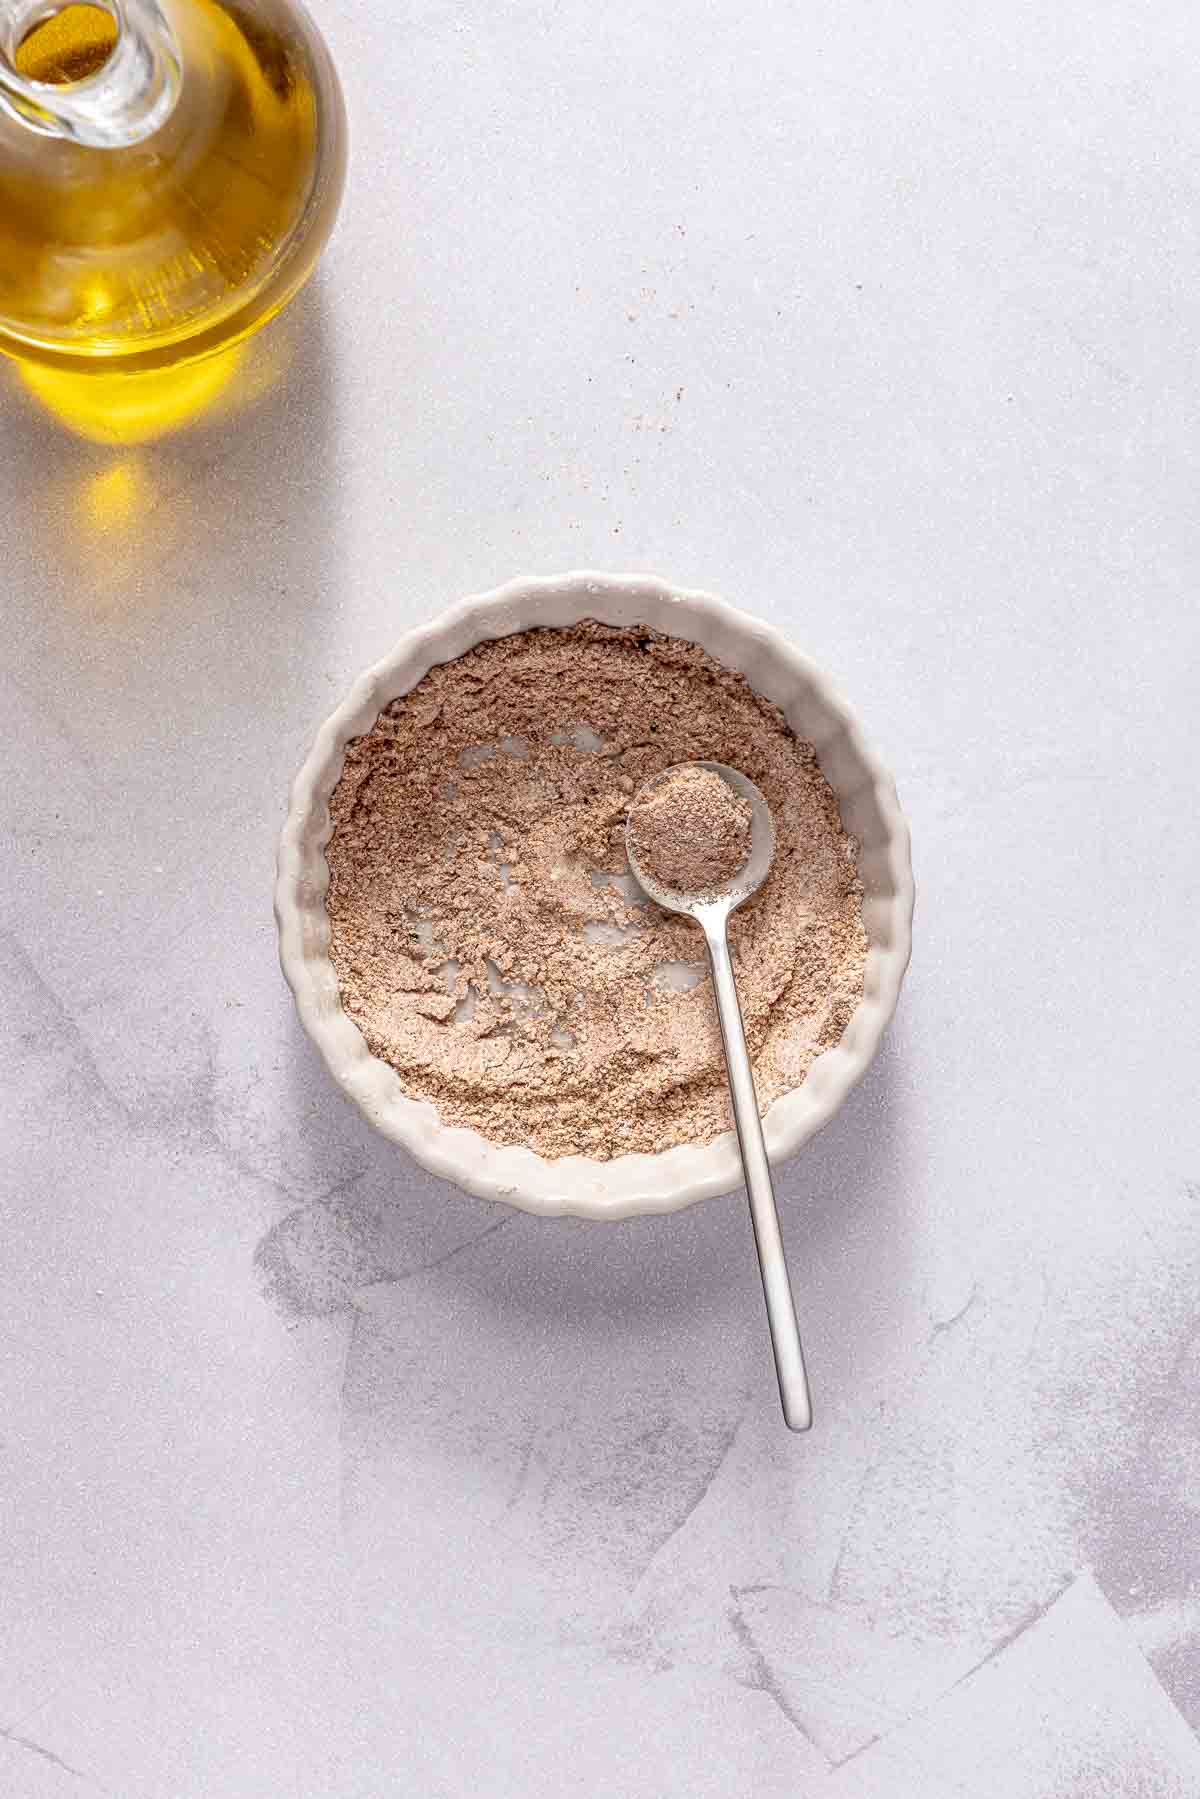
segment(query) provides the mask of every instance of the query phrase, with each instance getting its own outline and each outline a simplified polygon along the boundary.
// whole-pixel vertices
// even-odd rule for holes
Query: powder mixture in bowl
[[[680,894],[706,895],[724,887],[743,869],[751,850],[753,809],[748,799],[737,793],[713,770],[692,765],[670,770],[664,779],[638,794],[629,815],[629,831],[637,865],[664,888]]]
[[[329,945],[344,1004],[374,1053],[395,1067],[408,1094],[433,1102],[444,1122],[553,1157],[576,1153],[596,1159],[708,1141],[731,1126],[722,1053],[699,926],[647,903],[628,871],[623,835],[631,798],[647,779],[680,762],[716,760],[741,770],[764,791],[776,825],[776,857],[766,883],[729,921],[739,992],[761,1108],[800,1084],[815,1057],[838,1040],[862,994],[867,946],[854,850],[811,746],[796,739],[780,711],[696,645],[640,628],[586,622],[567,629],[535,629],[483,644],[430,672],[350,745],[331,806]]]

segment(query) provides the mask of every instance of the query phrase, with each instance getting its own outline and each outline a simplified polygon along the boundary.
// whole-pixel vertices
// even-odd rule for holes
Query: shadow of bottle
[[[114,373],[80,376],[30,365],[8,364],[3,371],[14,403],[0,423],[5,452],[4,497],[10,516],[23,524],[9,572],[19,579],[22,559],[28,557],[28,586],[44,601],[59,592],[74,619],[169,609],[172,590],[195,592],[198,570],[221,561],[236,544],[241,581],[257,579],[251,547],[260,535],[255,518],[271,518],[272,574],[278,557],[282,483],[290,495],[319,483],[321,453],[330,428],[331,404],[325,313],[319,283],[314,283],[282,317],[252,339],[183,369],[127,376]],[[325,564],[311,539],[329,524],[325,511],[309,506],[297,522],[294,594]]]
[[[208,1046],[195,1020],[209,1018],[222,973],[240,997],[250,976],[247,921],[263,917],[265,847],[297,755],[289,707],[307,719],[324,687],[325,619],[341,592],[339,515],[330,495],[329,465],[336,452],[335,383],[323,295],[315,282],[267,332],[248,346],[226,404],[175,435],[141,444],[100,445],[67,432],[32,402],[0,411],[0,505],[10,523],[1,598],[9,643],[0,677],[9,725],[29,766],[44,765],[54,777],[13,792],[10,810],[19,835],[14,879],[27,936],[50,980],[60,979],[88,1015],[93,1053],[113,1052],[114,1078],[149,1130],[176,1117],[204,1085]],[[47,827],[82,847],[71,857],[38,852]],[[203,956],[179,953],[188,942],[204,946]]]

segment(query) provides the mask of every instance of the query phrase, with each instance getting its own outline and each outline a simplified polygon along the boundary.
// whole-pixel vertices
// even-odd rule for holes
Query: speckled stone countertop
[[[591,1799],[1191,1799],[1200,1789],[1200,1150],[1194,750],[1200,673],[1195,188],[1200,17],[1192,6],[866,6],[431,5],[336,4],[321,9],[348,91],[355,147],[346,210],[316,287],[248,354],[236,395],[189,435],[113,449],[68,436],[1,370],[0,1123],[3,1606],[0,1610],[0,1791],[17,1799],[102,1791],[122,1799]],[[277,970],[270,867],[287,786],[321,716],[403,629],[505,577],[583,565],[644,568],[720,593],[786,630],[847,692],[897,777],[913,830],[918,889],[915,957],[898,1018],[869,1080],[778,1184],[819,1413],[808,1439],[781,1429],[743,1198],[619,1227],[543,1222],[466,1199],[375,1138],[326,1083]]]

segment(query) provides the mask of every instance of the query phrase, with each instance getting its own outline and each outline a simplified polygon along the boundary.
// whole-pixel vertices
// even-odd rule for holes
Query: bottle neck
[[[47,0],[0,0],[0,109],[32,132],[109,150],[137,144],[156,132],[173,111],[182,83],[182,69],[176,36],[156,0],[88,0],[110,14],[115,24],[115,43],[101,66],[81,80],[62,83],[30,79],[18,70],[18,50],[29,34],[59,9]]]

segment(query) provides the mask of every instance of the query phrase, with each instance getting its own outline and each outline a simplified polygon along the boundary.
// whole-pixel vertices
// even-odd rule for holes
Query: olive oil
[[[116,19],[101,7],[88,4],[72,4],[36,23],[18,45],[13,61],[17,71],[28,79],[63,86],[72,85],[97,73],[109,59],[117,41]]]
[[[179,91],[163,123],[135,141],[96,143],[34,129],[17,116],[0,116],[0,351],[72,374],[168,369],[239,341],[284,305],[310,271],[332,223],[342,186],[344,129],[339,88],[326,52],[305,14],[281,0],[175,0],[168,11]],[[52,116],[56,92],[94,91],[117,44],[122,15],[94,5],[72,4],[33,25],[11,56],[11,67],[24,81],[48,84],[37,91]]]

